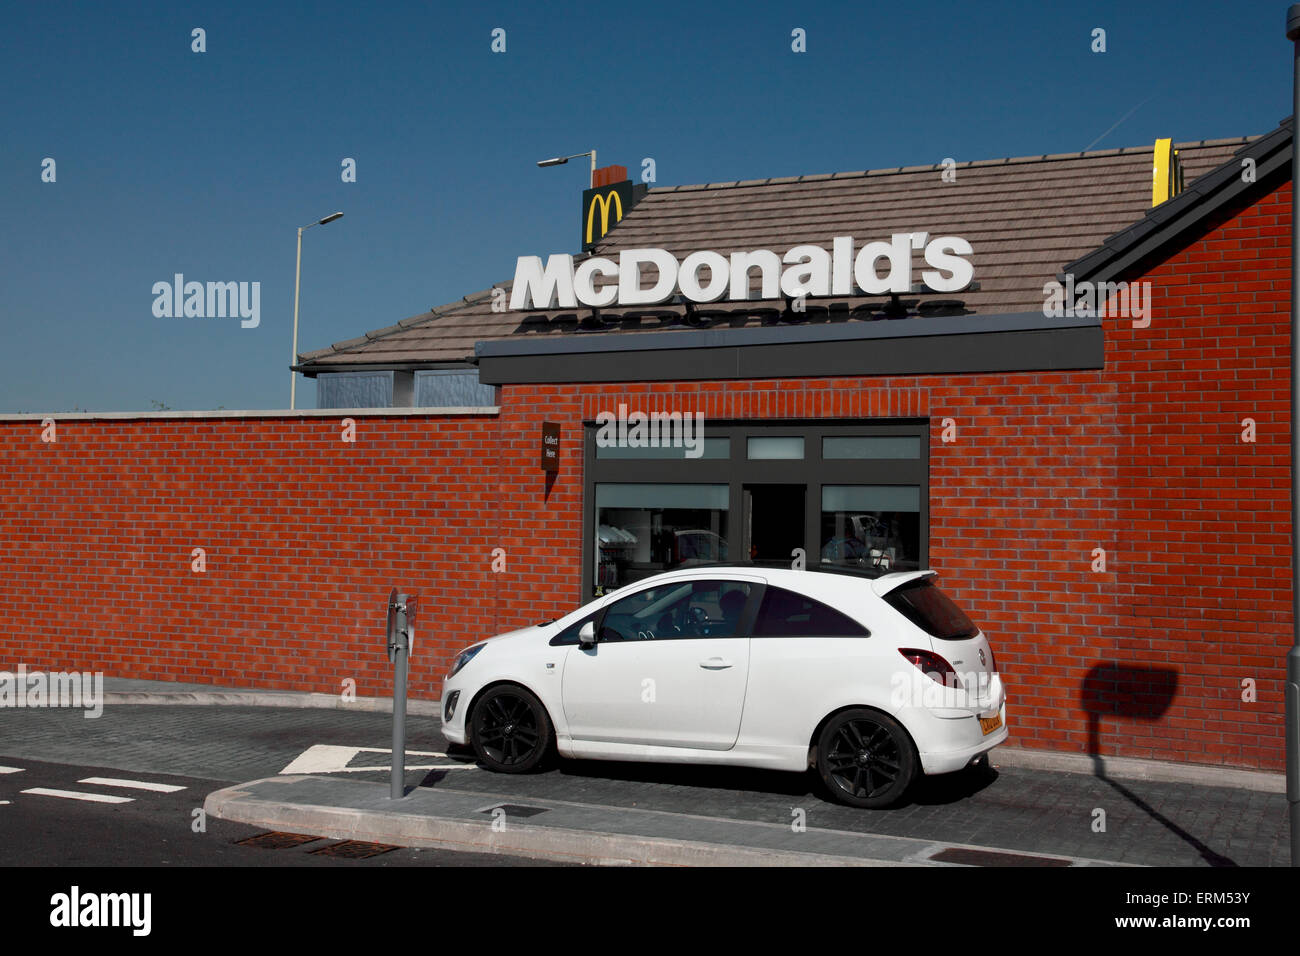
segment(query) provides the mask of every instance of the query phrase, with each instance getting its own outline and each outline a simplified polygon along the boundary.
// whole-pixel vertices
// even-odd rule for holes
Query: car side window
[[[549,646],[575,645],[579,643],[579,633],[583,625],[600,617],[600,612],[598,611],[583,617],[563,630],[549,641]]]
[[[754,637],[870,637],[869,630],[846,615],[818,601],[796,593],[769,585],[766,589],[753,632]]]
[[[720,580],[676,581],[641,591],[609,606],[601,623],[599,641],[606,642],[736,636],[752,585],[745,582]]]

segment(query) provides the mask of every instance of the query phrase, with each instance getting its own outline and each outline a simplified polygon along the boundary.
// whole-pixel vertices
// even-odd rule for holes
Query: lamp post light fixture
[[[302,236],[304,230],[313,226],[327,224],[343,217],[344,213],[340,211],[331,214],[317,221],[298,228],[297,233],[297,258],[295,274],[295,290],[293,328],[293,337],[291,357],[291,394],[290,409],[294,410],[296,406],[296,373],[292,367],[297,364],[298,357],[297,349],[299,302]]]
[[[594,174],[597,167],[596,150],[593,149],[589,151],[562,157],[556,157],[536,162],[539,167],[546,167],[566,164],[571,159],[586,156],[590,156],[591,162],[591,172],[589,180],[589,188],[594,187]]]

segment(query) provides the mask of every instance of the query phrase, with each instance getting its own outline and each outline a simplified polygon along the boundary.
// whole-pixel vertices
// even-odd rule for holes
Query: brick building
[[[589,265],[583,305],[539,281],[521,303],[510,283],[301,358],[300,371],[318,378],[322,408],[313,412],[58,416],[52,442],[39,415],[0,418],[0,611],[10,626],[0,666],[101,669],[110,674],[334,692],[350,677],[362,694],[383,693],[387,674],[378,624],[391,585],[422,594],[412,693],[434,698],[450,654],[486,635],[561,614],[598,592],[690,560],[745,558],[937,568],[941,581],[991,637],[1007,684],[1013,745],[1277,770],[1283,766],[1283,657],[1290,644],[1288,333],[1291,121],[1262,137],[1180,144],[1166,195],[1153,197],[1150,148],[638,191],[573,267],[650,248],[688,266],[691,254],[821,247],[842,279],[839,239],[881,253],[847,285],[772,289],[766,268],[732,270],[725,294],[692,296],[676,284],[658,301],[618,305],[613,272]],[[918,260],[933,236],[965,239],[972,276],[917,267],[886,292],[868,289],[891,243],[911,235]],[[600,442],[600,423],[637,414],[704,418],[693,448]],[[1126,283],[1099,317],[1076,297],[1096,283]],[[559,425],[558,470],[540,467],[542,424]],[[1045,306],[1053,280],[1073,292],[1056,312]],[[630,288],[631,301],[661,277],[652,266]],[[72,622],[50,619],[65,599],[79,612]],[[713,284],[709,265],[692,279]]]

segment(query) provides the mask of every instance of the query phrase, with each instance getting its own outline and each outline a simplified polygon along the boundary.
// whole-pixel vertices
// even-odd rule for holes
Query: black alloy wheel
[[[834,799],[853,806],[870,809],[882,809],[900,801],[915,779],[919,762],[913,743],[902,727],[892,718],[880,712],[859,708],[840,713],[828,722],[819,738],[816,765],[820,777]]]
[[[503,685],[489,690],[476,703],[471,718],[472,742],[477,758],[491,770],[508,773],[524,773],[534,769],[543,761],[550,747],[553,728],[544,707],[534,695],[521,687]]]

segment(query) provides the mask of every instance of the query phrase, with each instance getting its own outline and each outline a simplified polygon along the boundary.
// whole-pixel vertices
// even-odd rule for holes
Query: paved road
[[[986,774],[968,772],[925,781],[906,807],[874,814],[826,802],[816,791],[811,776],[749,770],[562,760],[546,772],[522,777],[495,775],[477,769],[409,770],[407,784],[436,785],[444,779],[457,789],[722,816],[789,824],[798,811],[806,815],[806,825],[1151,865],[1285,865],[1288,859],[1285,796],[1233,789],[1160,783],[1110,782],[1081,775],[1010,768]],[[3,714],[0,764],[35,761],[192,779],[198,791],[277,774],[314,745],[387,748],[392,720],[388,715],[294,709],[116,705],[97,720],[85,720],[78,711],[12,710]],[[409,751],[446,751],[434,718],[411,717]],[[407,766],[472,764],[471,759],[411,756]],[[388,755],[361,751],[350,765],[383,765]],[[201,806],[201,794],[186,794],[185,807]],[[1,801],[14,785],[0,775]],[[354,778],[384,780],[383,773],[358,773]],[[1104,811],[1105,831],[1097,830],[1098,810]],[[8,828],[0,811],[0,843]]]
[[[317,839],[291,846],[247,845],[240,843],[262,833],[262,829],[201,816],[202,800],[211,790],[237,782],[138,770],[135,759],[115,759],[104,753],[97,765],[42,762],[0,754],[0,866],[120,867],[125,866],[343,866],[354,867],[437,866],[521,866],[554,864],[519,857],[410,848],[383,850],[370,857],[356,858],[334,855],[355,848],[338,846],[345,841]]]

